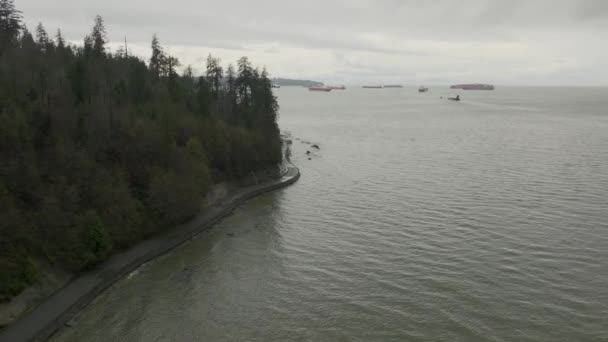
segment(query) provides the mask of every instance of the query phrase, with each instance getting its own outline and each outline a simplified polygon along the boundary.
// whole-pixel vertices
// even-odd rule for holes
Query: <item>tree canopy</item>
[[[152,39],[149,63],[125,53],[110,54],[107,48],[108,38],[102,16],[95,17],[92,29],[81,46],[68,45],[59,30],[53,39],[41,23],[36,29],[34,38],[23,24],[12,0],[0,0],[0,301],[16,295],[35,280],[39,263],[53,264],[76,272],[95,266],[116,251],[170,226],[188,220],[198,213],[201,202],[212,183],[243,177],[254,171],[276,166],[281,160],[281,143],[276,119],[278,108],[267,72],[257,70],[245,56],[239,60],[236,68],[229,66],[225,75],[220,59],[208,56],[205,75],[197,77],[189,66],[180,75],[179,60],[166,52],[155,34]]]
[[[0,47],[10,46],[16,43],[22,26],[22,19],[21,12],[15,9],[14,0],[0,0]]]

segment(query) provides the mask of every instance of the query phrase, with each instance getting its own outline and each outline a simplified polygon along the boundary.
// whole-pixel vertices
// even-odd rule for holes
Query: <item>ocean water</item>
[[[301,168],[302,180],[289,188],[252,200],[220,224],[184,246],[144,266],[106,292],[78,316],[75,327],[59,331],[54,341],[608,341],[608,88],[545,88],[499,87],[493,92],[461,92],[462,102],[445,101],[446,96],[456,94],[443,87],[431,87],[429,94],[418,94],[415,86],[401,89],[351,89],[318,94],[299,87],[276,89],[281,109],[280,127],[294,137],[292,159]],[[321,150],[312,149],[308,143],[320,144]]]

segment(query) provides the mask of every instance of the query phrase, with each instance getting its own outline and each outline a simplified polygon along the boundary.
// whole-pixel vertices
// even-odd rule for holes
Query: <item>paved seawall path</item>
[[[299,169],[288,162],[282,169],[282,177],[251,186],[240,188],[227,196],[221,203],[210,207],[188,223],[179,226],[157,237],[144,241],[125,251],[118,253],[94,270],[76,278],[54,294],[33,310],[0,332],[0,342],[43,341],[47,339],[56,331],[63,326],[76,314],[85,307],[101,293],[119,280],[145,263],[157,257],[162,255],[188,241],[201,232],[209,228],[230,214],[239,206],[248,200],[265,193],[285,187],[294,183],[299,179],[300,175]]]

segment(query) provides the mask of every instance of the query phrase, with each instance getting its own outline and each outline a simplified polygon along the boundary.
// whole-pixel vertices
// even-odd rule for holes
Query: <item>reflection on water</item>
[[[80,315],[76,328],[63,330],[54,341],[335,341],[602,341],[608,337],[608,113],[608,89],[506,88],[491,92],[465,92],[460,104],[438,99],[449,94],[433,87],[427,95],[410,88],[375,91],[356,89],[327,94],[310,93],[298,88],[277,89],[281,108],[281,127],[297,137],[321,145],[309,161],[305,153],[311,147],[295,139],[293,156],[304,176],[294,186],[256,199],[236,211],[234,215],[187,245],[141,268],[138,272],[116,284]]]

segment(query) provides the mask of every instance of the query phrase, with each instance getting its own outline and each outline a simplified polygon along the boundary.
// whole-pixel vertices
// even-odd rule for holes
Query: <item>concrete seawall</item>
[[[295,183],[300,178],[300,173],[297,167],[288,162],[285,173],[280,178],[267,181],[260,184],[241,188],[233,192],[220,204],[211,207],[189,222],[151,239],[143,241],[131,248],[115,255],[94,270],[77,277],[30,312],[0,332],[0,342],[39,341],[47,340],[52,334],[63,326],[76,314],[96,298],[99,294],[143,264],[174,249],[215,224],[230,214],[239,206],[248,200],[265,193],[279,189]]]

